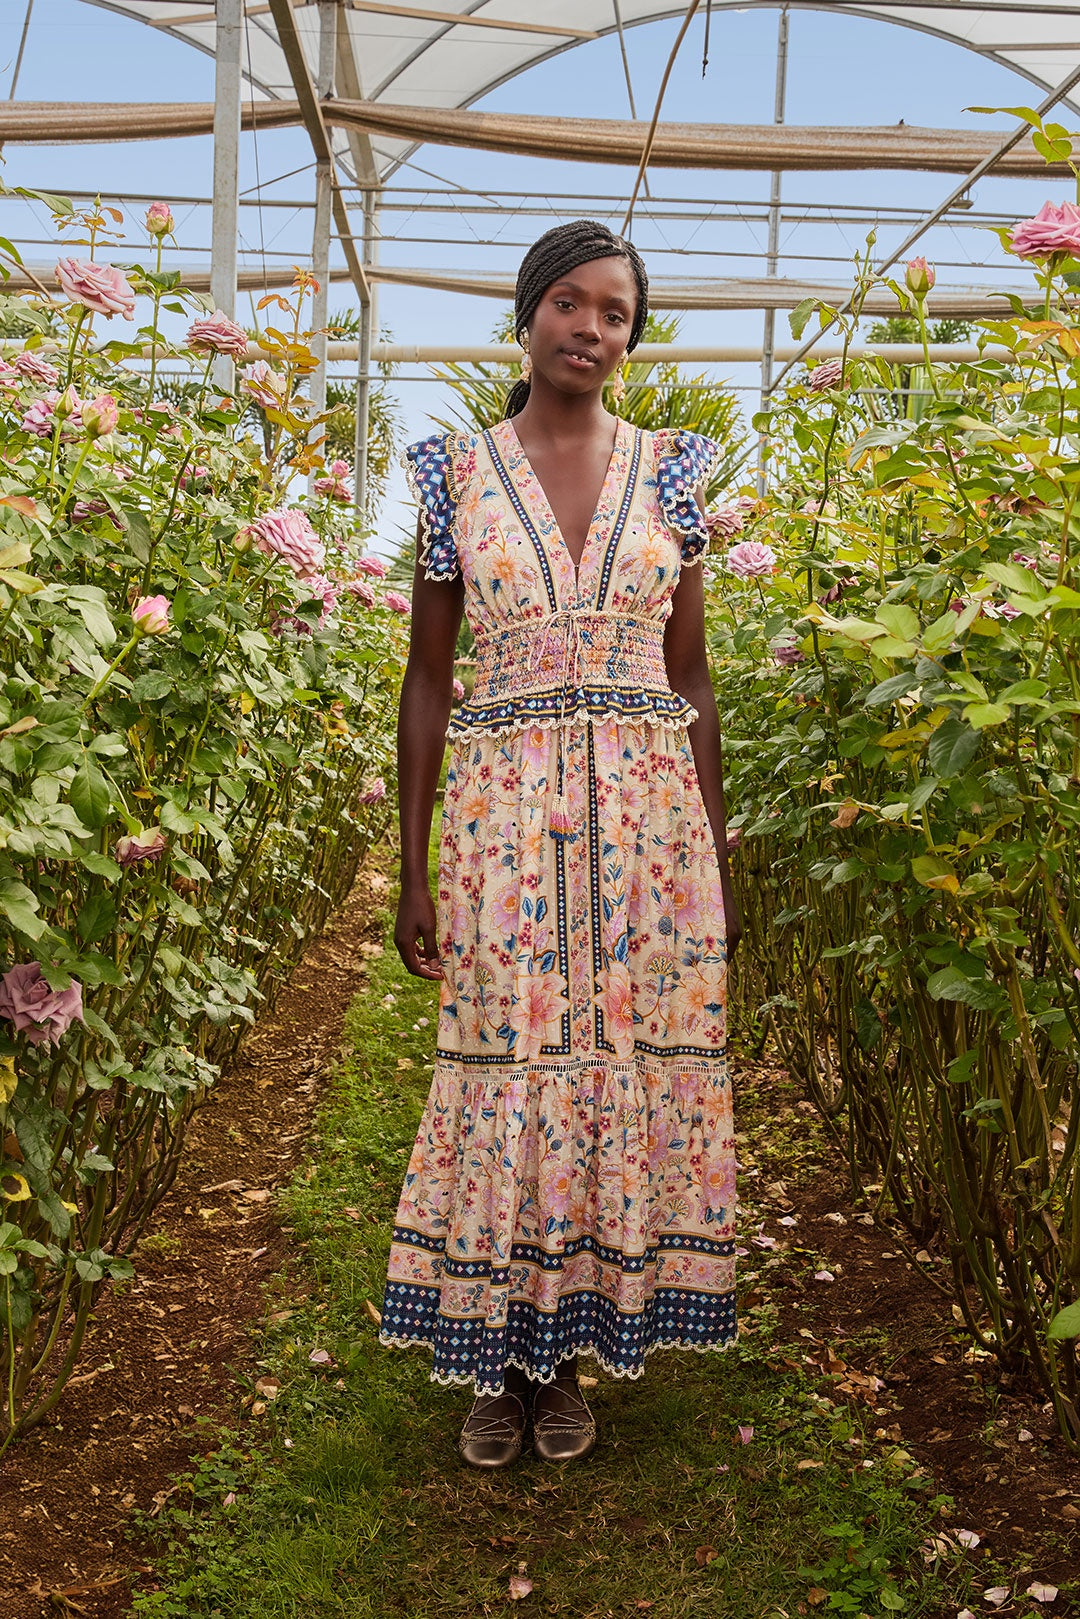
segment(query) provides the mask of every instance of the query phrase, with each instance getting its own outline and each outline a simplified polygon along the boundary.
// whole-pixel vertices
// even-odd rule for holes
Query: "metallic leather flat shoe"
[[[526,1421],[526,1405],[519,1395],[508,1390],[500,1395],[478,1397],[468,1415],[458,1441],[458,1449],[465,1463],[474,1468],[492,1470],[510,1465],[520,1457]]]
[[[583,1461],[596,1446],[597,1431],[594,1417],[575,1379],[571,1381],[559,1380],[536,1390],[533,1401],[533,1449],[541,1460],[553,1462]]]

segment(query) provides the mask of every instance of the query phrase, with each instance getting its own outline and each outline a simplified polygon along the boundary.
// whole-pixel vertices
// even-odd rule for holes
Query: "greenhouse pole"
[[[312,254],[313,272],[317,285],[312,304],[312,352],[318,363],[311,380],[313,415],[325,413],[327,393],[327,338],[332,180],[331,157],[321,155],[316,161],[316,194]],[[320,103],[332,97],[334,86],[336,39],[336,0],[319,0],[319,51],[316,90]],[[309,435],[309,442],[315,442],[325,434],[324,424],[315,423]],[[315,475],[313,471],[309,476],[309,494]]]
[[[785,117],[786,89],[789,30],[789,14],[786,7],[780,13],[778,24],[774,111],[774,125],[783,125]],[[777,275],[781,213],[782,170],[773,170],[771,177],[766,272],[767,278]],[[761,410],[767,409],[771,393],[775,336],[775,309],[764,311],[761,372]],[[758,492],[764,494],[765,478],[763,454],[766,441],[763,437],[759,441],[759,453]]]
[[[243,19],[243,0],[216,0],[215,82],[212,229],[210,292],[215,307],[234,320],[236,311],[238,220],[238,161],[241,118],[241,54]],[[234,366],[228,356],[217,356],[211,373],[216,384],[225,392],[231,392],[234,385]]]
[[[369,282],[368,299],[361,299],[358,339],[354,456],[354,493],[355,511],[358,522],[364,522],[367,506],[372,352],[376,325],[375,285]],[[377,250],[377,236],[376,231],[378,194],[374,189],[363,192],[364,225],[363,240],[365,266],[374,263]]]

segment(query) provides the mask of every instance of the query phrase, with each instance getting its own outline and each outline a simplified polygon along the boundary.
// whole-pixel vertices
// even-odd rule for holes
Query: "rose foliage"
[[[927,370],[925,394],[908,395],[883,359],[847,360],[827,393],[796,381],[754,422],[770,443],[772,491],[747,510],[739,547],[774,551],[775,571],[713,565],[709,627],[726,741],[732,821],[742,833],[735,859],[746,931],[734,989],[744,1020],[771,1033],[850,1153],[852,1180],[916,1250],[931,1247],[946,1260],[965,1325],[979,1347],[1033,1379],[1053,1403],[1064,1434],[1080,1448],[1080,1081],[1080,320],[1073,286],[1080,265],[1054,239],[1036,273],[1030,308],[1016,302],[1011,318],[981,322],[984,359]]]
[[[322,469],[318,424],[300,386],[314,367],[303,316],[312,281],[301,273],[292,300],[273,298],[263,346],[280,385],[260,444],[237,429],[245,405],[211,382],[211,368],[236,347],[226,326],[161,270],[161,231],[151,232],[151,268],[123,272],[94,262],[106,221],[85,215],[91,258],[61,261],[59,295],[2,299],[10,341],[0,373],[0,1190],[0,1447],[47,1412],[76,1363],[96,1287],[131,1274],[130,1251],[178,1167],[186,1121],[247,1025],[351,883],[359,860],[387,823],[386,776],[404,639],[401,614],[379,602],[359,567],[361,546],[339,501],[301,499],[304,476]],[[162,358],[188,357],[194,381],[168,402],[158,398],[154,375]],[[162,309],[192,322],[194,344],[174,347],[158,331]],[[150,322],[114,335],[112,313],[127,319],[137,300]],[[265,528],[292,541],[278,550],[255,542]]]

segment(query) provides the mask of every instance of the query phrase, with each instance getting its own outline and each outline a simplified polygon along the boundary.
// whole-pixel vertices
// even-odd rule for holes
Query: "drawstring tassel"
[[[571,819],[569,802],[564,794],[560,791],[553,796],[549,819],[549,828],[552,836],[558,838],[572,838],[574,834],[574,827]]]

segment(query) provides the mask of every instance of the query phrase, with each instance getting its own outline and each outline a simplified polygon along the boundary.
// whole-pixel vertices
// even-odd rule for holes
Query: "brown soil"
[[[0,1469],[0,1595],[7,1619],[41,1619],[61,1613],[116,1619],[129,1611],[129,1587],[145,1569],[138,1545],[124,1533],[132,1507],[149,1512],[165,1501],[172,1480],[206,1444],[195,1417],[235,1418],[238,1381],[256,1377],[254,1332],[265,1313],[265,1284],[289,1255],[289,1237],[275,1217],[273,1195],[303,1156],[319,1086],[340,1048],[344,1012],[362,980],[364,955],[376,948],[371,916],[387,885],[379,873],[368,873],[300,966],[192,1126],[183,1173],[159,1213],[154,1242],[140,1252],[135,1283],[102,1295],[79,1375],[71,1382],[53,1421],[26,1438]],[[1074,1579],[1080,1566],[1080,1471],[1032,1391],[1010,1386],[990,1360],[974,1356],[953,1326],[949,1298],[933,1288],[883,1231],[859,1222],[838,1159],[798,1183],[773,1182],[757,1169],[743,1183],[753,1222],[787,1254],[751,1247],[742,1269],[761,1272],[750,1298],[779,1304],[783,1340],[803,1346],[797,1363],[833,1379],[836,1395],[861,1401],[877,1413],[879,1437],[908,1449],[956,1506],[940,1523],[944,1533],[969,1528],[983,1539],[973,1558],[997,1556],[1024,1590],[1032,1577],[1056,1585]],[[793,1085],[768,1063],[735,1063],[736,1087],[754,1094],[754,1111],[792,1119]],[[803,1266],[797,1248],[822,1257],[834,1281],[814,1282],[815,1260]],[[1063,1600],[1040,1612],[1062,1613]]]
[[[131,1507],[151,1511],[165,1500],[171,1481],[207,1443],[195,1417],[228,1418],[235,1413],[237,1378],[256,1377],[251,1329],[264,1315],[264,1285],[285,1258],[288,1241],[274,1212],[274,1190],[286,1181],[304,1152],[320,1082],[339,1053],[345,1012],[363,977],[364,960],[378,935],[372,920],[386,893],[386,877],[365,870],[346,903],[308,952],[191,1125],[185,1158],[175,1185],[157,1213],[151,1242],[139,1251],[135,1282],[101,1294],[80,1364],[51,1420],[29,1434],[0,1466],[0,1602],[8,1619],[34,1619],[64,1613],[112,1619],[129,1611],[129,1588],[143,1561],[124,1531]]]

